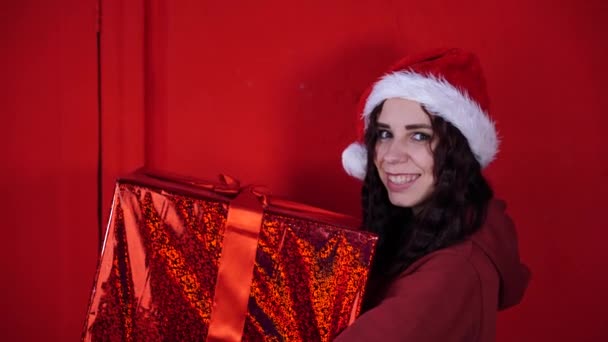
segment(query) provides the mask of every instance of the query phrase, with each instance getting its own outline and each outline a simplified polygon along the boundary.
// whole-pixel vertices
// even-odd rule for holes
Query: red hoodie
[[[528,268],[520,262],[516,233],[511,219],[505,214],[505,202],[494,200],[489,205],[487,219],[483,227],[471,237],[463,242],[437,251],[425,256],[410,266],[396,279],[389,286],[379,304],[363,314],[349,327],[340,334],[335,341],[476,341],[483,342],[495,340],[497,311],[515,305],[520,302],[528,283],[530,275]]]

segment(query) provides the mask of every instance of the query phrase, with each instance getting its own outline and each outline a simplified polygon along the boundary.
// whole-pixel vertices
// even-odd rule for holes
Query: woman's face
[[[393,205],[404,207],[415,207],[429,197],[434,188],[434,180],[433,167],[434,163],[433,150],[437,143],[436,139],[433,139],[433,132],[429,115],[425,113],[419,103],[404,99],[392,98],[385,101],[377,121],[377,138],[374,163],[378,170],[380,178],[387,190],[389,199]]]

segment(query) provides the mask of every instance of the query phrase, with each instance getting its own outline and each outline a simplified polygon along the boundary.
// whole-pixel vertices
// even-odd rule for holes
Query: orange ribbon
[[[247,309],[253,277],[254,266],[259,234],[262,222],[262,207],[257,197],[249,188],[239,194],[230,204],[223,240],[223,246],[219,263],[219,267],[207,339],[208,342],[231,341],[241,341],[248,309]]]

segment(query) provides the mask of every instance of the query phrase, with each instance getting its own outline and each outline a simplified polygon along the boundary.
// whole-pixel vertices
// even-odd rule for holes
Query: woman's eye
[[[378,138],[381,139],[388,139],[392,137],[393,136],[390,131],[388,131],[384,129],[378,131]]]
[[[391,133],[389,131],[385,130],[378,130],[377,135],[378,139],[387,139],[391,137]]]
[[[428,134],[420,132],[419,132],[412,134],[412,138],[416,141],[427,141],[431,139],[431,136]]]

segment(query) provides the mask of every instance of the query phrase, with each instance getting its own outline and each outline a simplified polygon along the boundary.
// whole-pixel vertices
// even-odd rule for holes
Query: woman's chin
[[[389,194],[389,199],[390,201],[393,205],[398,207],[409,208],[413,207],[417,205],[421,202],[421,199],[418,199],[412,196],[410,196],[402,194]]]
[[[412,208],[417,207],[424,203],[428,199],[430,195],[429,193],[423,193],[425,194],[411,192],[403,193],[405,192],[397,193],[393,192],[389,192],[388,196],[390,201],[394,206],[406,208]]]

